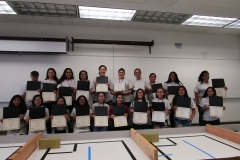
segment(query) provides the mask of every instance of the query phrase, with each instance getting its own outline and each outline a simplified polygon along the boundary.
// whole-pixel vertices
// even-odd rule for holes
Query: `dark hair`
[[[51,70],[55,73],[53,74],[55,74],[53,78],[56,82],[57,84],[58,82],[57,74],[54,68],[49,68],[47,71],[46,75],[46,79],[45,80],[49,79],[48,73],[50,69]]]
[[[73,72],[71,68],[66,68],[63,73],[60,79],[59,80],[58,84],[62,83],[66,78],[66,74],[65,76],[67,70],[70,70],[72,72],[72,76],[71,79],[75,79],[74,78]]]
[[[103,93],[102,94],[104,95],[105,98],[105,93],[104,92],[98,92],[97,95],[98,98],[99,94]]]
[[[140,90],[143,92],[142,102],[146,102],[145,94],[144,90],[140,88],[140,89],[137,90],[136,93],[134,100],[134,101],[138,101],[139,99],[137,95]]]
[[[63,99],[64,103],[65,106],[66,104],[66,99],[62,96],[61,96],[57,98],[56,103],[57,103],[59,99]]]
[[[134,75],[137,69],[138,71],[139,69],[140,73],[142,73],[140,69],[138,68],[137,67],[134,71]]]
[[[208,91],[208,89],[212,89],[214,93],[213,97],[214,96],[217,96],[215,88],[211,87],[208,87],[205,92],[202,98],[208,97],[207,93]]]
[[[160,89],[162,89],[164,93],[163,98],[165,98],[165,92],[163,88],[158,88],[157,91]],[[157,92],[155,93],[157,98],[159,98],[157,96]]]
[[[83,95],[81,95],[77,98],[76,103],[75,107],[76,106],[80,106],[79,101],[81,97],[82,99],[82,96],[85,100],[85,104],[83,104],[89,106],[87,98]]]
[[[26,112],[27,107],[26,106],[24,99],[19,95],[14,95],[11,99],[9,103],[8,107],[16,107],[13,103],[14,99],[19,98],[20,99],[20,103],[19,108],[20,106],[20,112],[21,114],[25,114]]]
[[[39,76],[39,73],[37,71],[33,71],[29,74],[32,76]]]
[[[170,77],[172,73],[173,74],[175,75],[175,81],[174,82],[179,84],[180,85],[181,84],[182,86],[182,84],[178,78],[178,76],[176,72],[172,71],[173,72],[170,72],[168,79],[165,83],[170,83],[171,81]]]
[[[43,99],[41,95],[35,95],[33,98],[32,103],[32,107],[35,107],[35,103],[34,102],[37,97],[40,97],[41,101],[41,105],[40,103],[41,107],[43,104]]]
[[[83,70],[79,72],[79,80],[83,80],[81,78],[81,73],[84,72],[86,73],[86,80],[88,80],[88,75],[87,71]]]
[[[155,73],[151,73],[149,76],[149,79],[153,74],[156,78],[157,77]]]
[[[104,65],[100,65],[98,70],[100,71],[100,70],[102,66],[103,67],[107,70],[107,67]],[[100,74],[100,73],[99,71],[99,76]]]
[[[182,88],[186,91],[185,92],[184,97],[188,97],[189,98],[187,90],[184,86],[179,86],[177,90],[173,99],[173,106],[177,105],[177,98],[181,96],[179,94],[179,89]]]
[[[121,67],[118,71],[118,72],[123,71],[125,74],[125,70],[122,68]]]
[[[203,74],[208,74],[209,76],[209,72],[205,70],[201,72],[198,78],[198,82],[201,82],[202,85],[203,81],[203,78],[201,78],[205,75]]]

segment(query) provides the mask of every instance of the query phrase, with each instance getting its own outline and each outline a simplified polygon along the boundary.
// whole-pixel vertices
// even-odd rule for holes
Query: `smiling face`
[[[100,103],[104,103],[105,97],[103,93],[100,93],[98,96],[98,100]]]
[[[87,76],[86,72],[81,72],[80,76],[82,81],[85,81],[87,78]]]
[[[214,90],[213,92],[212,88],[209,88],[207,91],[207,95],[209,96],[213,96],[214,94]]]
[[[138,69],[136,69],[134,73],[134,74],[137,79],[141,79],[141,71]]]
[[[153,74],[149,77],[150,83],[155,83],[156,79],[156,76]]]
[[[55,74],[53,70],[49,70],[47,74],[48,74],[49,79],[54,79],[52,78],[56,75]]]
[[[117,104],[122,104],[123,102],[123,96],[122,95],[118,95],[117,100],[116,98]]]
[[[42,103],[41,98],[40,97],[36,97],[34,101],[35,107],[40,107]]]
[[[39,76],[31,76],[33,75],[30,76],[32,81],[38,81]]]
[[[64,105],[64,99],[63,98],[59,98],[57,102],[58,105]]]
[[[175,74],[173,72],[172,74],[171,72],[170,77],[171,82],[175,82],[176,78]]]
[[[79,100],[79,104],[82,105],[84,105],[86,102],[84,97],[81,97]]]
[[[124,79],[125,73],[123,70],[120,70],[118,73],[119,79]]]
[[[106,72],[106,68],[105,67],[101,67],[99,70],[100,77],[101,76],[105,76]]]
[[[206,73],[202,76],[203,82],[206,82],[206,84],[209,80],[209,75],[210,74]]]
[[[159,88],[156,93],[158,98],[161,99],[163,98],[164,94],[164,90],[161,88]]]
[[[184,88],[180,87],[182,88],[179,88],[178,93],[180,96],[184,96],[185,95],[185,91]]]
[[[15,98],[13,101],[13,105],[17,107],[18,106],[19,106],[21,102],[20,98]]]
[[[66,80],[67,79],[71,79],[72,75],[72,71],[68,69],[68,70],[65,71]]]
[[[143,91],[141,90],[140,89],[137,93],[138,98],[141,99],[143,98]]]

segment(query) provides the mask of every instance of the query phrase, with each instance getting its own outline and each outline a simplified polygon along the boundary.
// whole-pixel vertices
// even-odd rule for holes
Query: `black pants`
[[[199,126],[205,126],[206,125],[203,119],[203,112],[199,111]]]
[[[48,108],[49,112],[50,117],[52,114],[52,105],[56,103],[44,103],[44,107],[47,108]],[[50,118],[48,122],[46,122],[46,129],[48,134],[51,134],[51,129],[52,131]]]
[[[203,119],[203,125],[206,126],[206,124],[215,125],[220,125],[220,122],[219,117],[217,120],[211,121],[204,121]]]
[[[139,124],[141,125],[135,124],[133,122],[133,127],[135,130],[142,129],[147,129],[147,127],[148,129],[147,124]]]
[[[59,131],[55,130],[55,133],[66,133],[66,130]]]
[[[175,111],[173,110],[171,110],[171,113],[169,117],[170,123],[172,128],[176,127],[175,126]]]

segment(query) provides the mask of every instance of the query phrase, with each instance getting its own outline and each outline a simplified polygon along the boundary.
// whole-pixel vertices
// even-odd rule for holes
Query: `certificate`
[[[176,117],[189,119],[190,117],[190,108],[180,107],[178,107],[176,111],[176,116],[175,114]]]
[[[135,83],[134,90],[136,90],[140,89],[140,88],[144,90],[145,88],[145,82],[143,81],[138,82],[140,81],[136,82]]]
[[[9,119],[4,119],[3,122],[3,131],[14,130],[20,129],[20,118],[7,118]]]
[[[26,100],[30,100],[29,101],[33,99],[34,96],[40,94],[38,91],[26,91]]]
[[[94,126],[99,127],[108,126],[108,116],[95,116],[94,121]]]
[[[45,118],[40,118],[42,119],[30,119],[29,122],[29,132],[40,131],[42,131],[46,129],[46,122]]]
[[[153,99],[157,98],[156,95],[156,93],[152,93]]]
[[[215,117],[220,117],[218,118],[223,117],[224,117],[223,107],[217,106],[210,106],[210,116]]]
[[[76,99],[80,96],[82,95],[86,97],[88,101],[89,99],[89,91],[77,90],[76,95]]]
[[[215,88],[216,92],[216,94],[217,96],[226,97],[226,90],[223,88]]]
[[[147,124],[147,113],[139,112],[134,112],[133,115],[133,123],[136,124]]]
[[[88,115],[84,116],[77,116],[76,119],[76,127],[85,127],[90,126],[90,116]]]
[[[117,127],[128,126],[127,117],[123,116],[117,116],[113,119],[114,121],[114,127]]]
[[[97,84],[96,88],[96,92],[108,92],[108,86],[105,84]]]
[[[172,103],[173,99],[175,95],[168,95],[168,99],[169,103],[173,104]]]
[[[155,122],[165,122],[165,112],[161,111],[154,111],[152,114],[152,121]]]
[[[49,101],[56,101],[56,94],[53,92],[42,92],[43,101],[46,101],[44,102]]]
[[[61,115],[59,116],[53,116],[53,119],[51,121],[51,126],[54,127],[66,127],[67,125],[66,121],[67,121],[65,117],[63,116],[65,115]]]
[[[66,101],[66,105],[68,106],[72,106],[72,96],[62,96],[64,97]]]
[[[117,83],[115,84],[114,85],[114,91],[125,91],[125,83]]]

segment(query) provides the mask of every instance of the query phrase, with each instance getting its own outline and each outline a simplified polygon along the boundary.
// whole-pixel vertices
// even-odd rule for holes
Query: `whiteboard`
[[[30,72],[34,70],[39,71],[39,80],[42,81],[46,78],[46,72],[48,68],[54,68],[56,71],[59,79],[65,68],[72,68],[76,82],[78,79],[78,75],[81,70],[87,70],[90,82],[98,75],[98,67],[103,64],[107,66],[107,71],[106,75],[111,79],[119,77],[117,73],[119,68],[124,68],[126,72],[125,78],[127,78],[133,81],[135,79],[134,74],[134,68],[141,68],[142,72],[142,78],[148,81],[149,74],[153,72],[157,75],[157,82],[164,83],[168,78],[168,76],[171,71],[176,71],[180,80],[187,88],[189,95],[193,97],[193,90],[200,72],[204,70],[208,70],[210,74],[210,78],[224,78],[228,88],[227,95],[229,97],[240,97],[240,71],[239,73],[240,64],[240,60],[217,60],[185,59],[161,58],[122,57],[102,56],[90,56],[56,55],[0,55],[0,102],[9,102],[12,96],[19,93],[21,88],[30,78]],[[111,50],[108,50],[110,55]]]

